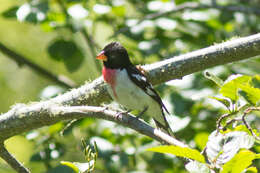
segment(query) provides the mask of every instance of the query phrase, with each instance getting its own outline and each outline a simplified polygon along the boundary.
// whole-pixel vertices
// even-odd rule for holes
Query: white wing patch
[[[146,82],[147,81],[146,77],[143,76],[138,74],[133,74],[131,75],[137,79],[137,80],[142,82],[142,81]],[[148,86],[145,88],[145,92],[146,91],[148,95],[152,96],[156,96],[156,95],[153,90],[151,90],[150,86]]]
[[[134,77],[139,81],[146,81],[146,78],[145,77],[138,74],[132,74],[133,78]]]

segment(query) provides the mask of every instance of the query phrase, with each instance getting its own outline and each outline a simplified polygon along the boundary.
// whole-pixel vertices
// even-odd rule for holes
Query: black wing
[[[153,98],[161,107],[163,109],[169,114],[169,112],[163,103],[160,97],[156,91],[154,89],[144,74],[137,69],[134,65],[132,65],[127,68],[126,68],[129,78],[130,76],[131,81],[135,83],[138,86],[147,94]]]

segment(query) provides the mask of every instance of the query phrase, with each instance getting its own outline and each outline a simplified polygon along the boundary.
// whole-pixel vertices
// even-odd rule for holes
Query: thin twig
[[[190,10],[209,9],[217,9],[230,12],[237,12],[253,14],[259,15],[260,13],[260,8],[254,7],[249,7],[234,5],[227,5],[223,6],[212,3],[211,5],[203,4],[192,2],[187,2],[189,3],[184,3],[175,7],[175,8],[169,11],[160,12],[147,15],[138,21],[137,25],[141,23],[146,20],[152,20],[157,18],[166,16],[177,12],[181,12],[185,10]],[[129,30],[131,28],[129,27],[124,27],[120,29],[113,35],[115,36],[121,33],[123,33]]]
[[[19,66],[23,65],[27,65],[29,67],[33,70],[51,80],[58,84],[67,88],[72,88],[76,86],[76,84],[70,79],[69,78],[62,75],[58,76],[48,71],[42,67],[28,60],[28,59],[21,55],[8,48],[3,44],[0,41],[0,51],[6,55],[9,58],[15,61]]]
[[[228,113],[221,115],[219,119],[217,120],[216,124],[216,128],[219,133],[219,130],[223,130],[223,128],[221,124],[222,121],[226,118],[232,115],[230,114],[232,113]]]
[[[88,34],[86,30],[82,29],[82,34],[87,36],[84,36],[86,41],[87,42],[88,42],[93,49],[94,50],[93,52],[94,56],[96,52],[94,51],[97,49],[99,49],[100,51],[101,48],[95,41],[93,38],[94,37],[92,37]]]
[[[234,118],[232,119],[231,119],[227,121],[225,127],[224,125],[223,129],[227,129],[225,128],[231,124],[236,123],[234,122],[238,122],[242,120],[241,118]]]
[[[95,44],[94,42],[87,32],[83,27],[80,31],[82,34],[85,41],[91,52],[91,54],[90,52],[92,58],[95,58],[96,57],[96,53],[94,45],[95,46],[96,46],[96,42]],[[101,67],[98,61],[95,61],[95,64],[98,71],[101,71]]]
[[[226,127],[235,122],[237,122],[242,121],[246,127],[255,138],[256,139],[260,141],[260,139],[254,132],[252,128],[247,122],[245,118],[247,114],[248,115],[251,111],[260,111],[260,107],[250,107],[245,110],[244,111],[242,117],[243,118],[234,118],[227,121],[226,122],[224,127],[221,126],[221,121],[222,123],[223,119],[227,118],[237,113],[242,112],[240,111],[248,105],[244,105],[246,106],[241,106],[237,111],[225,114],[222,115],[217,121],[217,131],[221,130],[226,129]]]
[[[242,115],[242,120],[245,125],[250,132],[255,138],[256,139],[260,141],[259,135],[258,137],[254,132],[252,128],[247,122],[245,118],[247,114],[248,114],[252,111],[260,111],[260,107],[251,107],[247,108],[244,112],[243,117]]]
[[[21,163],[10,153],[8,151],[5,147],[3,143],[0,143],[0,157],[6,161],[11,167],[19,173],[30,173],[30,172],[27,168],[26,169],[22,163]]]

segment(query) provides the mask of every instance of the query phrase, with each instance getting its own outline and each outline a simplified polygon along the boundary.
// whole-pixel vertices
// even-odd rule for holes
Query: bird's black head
[[[131,65],[131,63],[127,52],[125,48],[118,42],[112,42],[105,46],[104,48],[96,58],[102,60],[104,64],[104,66],[110,68],[114,69],[119,68],[124,68],[130,65]]]

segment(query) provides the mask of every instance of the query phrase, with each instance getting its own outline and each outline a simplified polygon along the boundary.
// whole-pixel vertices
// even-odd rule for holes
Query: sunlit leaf
[[[121,5],[122,6],[116,6],[112,7],[112,12],[117,16],[125,16],[125,12],[126,12],[125,6]]]
[[[79,168],[72,162],[64,161],[59,162],[63,165],[67,166],[71,168],[72,168],[75,173],[79,173]]]
[[[250,136],[251,134],[251,133],[245,125],[239,125],[235,127],[232,131],[243,131],[249,134]]]
[[[221,173],[239,173],[243,171],[249,166],[252,164],[252,160],[256,159],[255,158],[255,153],[252,152],[248,150],[241,150],[238,154],[234,155],[236,156],[230,160],[230,161],[223,165],[223,171],[222,169]]]
[[[52,25],[65,23],[66,19],[66,18],[65,14],[57,12],[49,12],[47,16],[48,20],[49,21],[53,23],[51,23]]]
[[[205,159],[203,155],[201,155],[199,151],[194,149],[181,147],[177,146],[157,146],[159,147],[155,147],[147,149],[148,151],[159,152],[159,153],[172,154],[176,156],[192,159],[200,162],[205,163]]]
[[[210,134],[206,132],[203,132],[196,134],[194,139],[196,144],[198,147],[198,148],[202,150],[206,146],[208,139],[209,135]]]
[[[41,25],[42,29],[46,32],[48,32],[58,28],[67,27],[66,20],[66,15],[63,13],[50,11],[45,15],[47,15],[46,19],[43,21],[42,21],[40,25]]]
[[[258,88],[254,88],[248,85],[240,85],[239,88],[241,89],[240,94],[244,97],[246,101],[253,105],[256,105],[260,100],[260,89]]]
[[[163,2],[169,2],[171,0],[160,0]]]
[[[239,86],[243,84],[247,84],[251,78],[250,76],[234,75],[232,75],[227,79],[222,87],[221,86],[220,92],[224,97],[228,97],[229,98],[233,101],[237,101],[238,99],[238,92]]]
[[[255,159],[260,159],[260,154],[256,154],[255,157]]]
[[[229,100],[225,98],[216,97],[212,96],[213,97],[208,97],[215,100],[216,100],[222,104],[228,109],[229,109],[231,104]]]
[[[54,124],[49,127],[49,132],[50,134],[54,134],[62,130],[64,126],[65,125],[61,122],[57,122],[59,123]]]
[[[256,167],[251,167],[247,169],[245,173],[258,173],[258,171]]]

